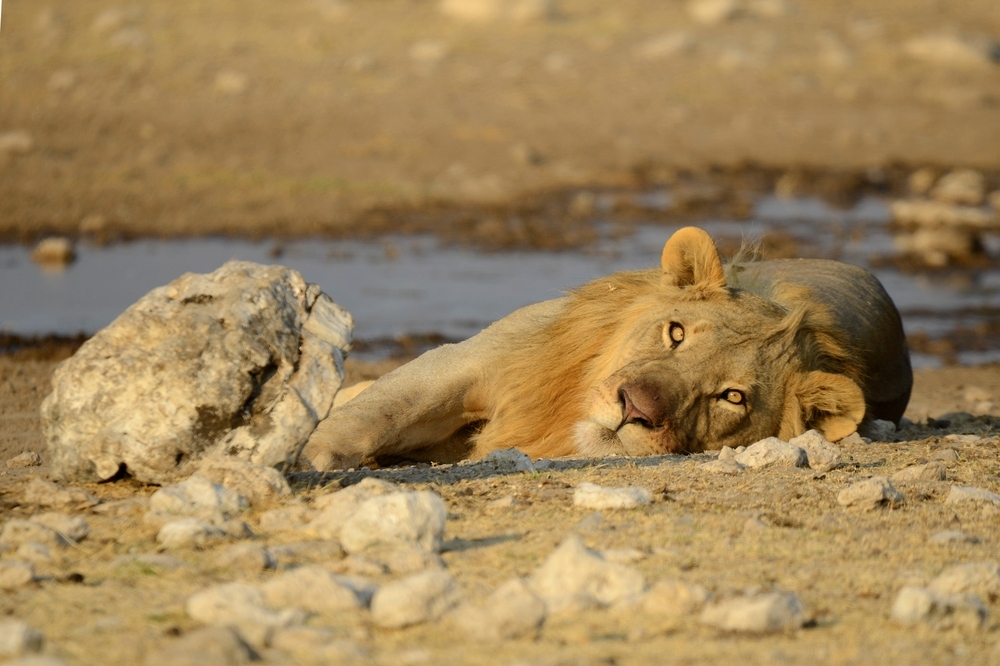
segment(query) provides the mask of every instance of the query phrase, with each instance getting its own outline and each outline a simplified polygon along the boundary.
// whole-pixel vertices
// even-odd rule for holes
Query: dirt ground
[[[992,0],[879,0],[746,0],[742,14],[710,25],[697,21],[685,2],[558,0],[550,17],[522,21],[506,18],[471,23],[445,15],[435,0],[298,0],[294,2],[161,0],[119,5],[93,0],[64,3],[7,0],[0,39],[0,162],[0,239],[30,242],[51,231],[109,239],[129,236],[363,234],[409,227],[493,238],[506,210],[552,218],[574,211],[567,194],[584,187],[637,187],[679,181],[692,187],[688,201],[705,197],[699,180],[718,173],[744,175],[741,187],[770,189],[781,173],[816,170],[819,189],[846,193],[898,186],[910,166],[975,166],[995,175],[1000,165],[1000,71],[995,44],[1000,35],[1000,7]],[[733,200],[727,214],[739,216],[747,207]]]
[[[775,588],[796,592],[807,607],[807,629],[767,636],[743,636],[707,629],[692,617],[668,620],[628,607],[549,617],[537,637],[490,646],[465,638],[445,621],[394,631],[375,628],[366,611],[310,618],[309,626],[328,628],[371,664],[635,664],[673,662],[807,663],[994,664],[1000,657],[1000,629],[995,602],[986,628],[978,631],[901,627],[888,617],[892,603],[903,584],[925,584],[947,565],[998,559],[1000,511],[989,507],[943,503],[953,483],[999,491],[1000,367],[919,370],[908,418],[924,422],[901,433],[901,442],[843,446],[845,464],[825,474],[786,468],[746,470],[734,477],[708,473],[698,467],[715,454],[627,459],[565,460],[542,472],[503,475],[479,466],[417,466],[320,478],[304,473],[294,477],[295,499],[308,505],[318,496],[372,473],[410,488],[435,490],[448,506],[444,560],[469,599],[480,601],[509,577],[529,575],[564,537],[577,532],[592,549],[635,549],[648,584],[671,577],[703,585],[717,595]],[[223,581],[263,582],[275,574],[219,564],[223,546],[171,553],[183,562],[174,568],[137,562],[135,556],[158,552],[154,527],[143,522],[141,506],[82,511],[92,530],[86,540],[64,552],[60,563],[38,567],[41,582],[0,596],[0,615],[21,618],[46,634],[47,651],[71,664],[155,662],[156,652],[199,625],[185,615],[184,602],[193,592]],[[0,516],[24,518],[38,510],[19,502],[24,484],[47,469],[37,413],[56,360],[22,353],[0,357]],[[851,482],[925,462],[946,448],[957,451],[957,460],[947,463],[947,481],[896,482],[906,499],[901,505],[866,512],[839,507],[836,494]],[[642,485],[654,491],[656,501],[644,509],[598,514],[572,506],[573,488],[583,480],[609,486]],[[156,488],[127,481],[84,486],[106,502],[149,496]],[[266,662],[330,663],[306,645],[296,655],[272,648],[259,650]],[[257,509],[244,517],[255,533],[251,543],[273,548],[294,538],[259,531]],[[26,449],[43,453],[42,467],[5,469],[4,461]],[[350,362],[349,383],[387,371],[394,362],[369,365]],[[945,529],[961,530],[977,542],[935,544],[928,537]],[[319,563],[339,573],[348,568],[344,560],[328,556]],[[509,509],[490,509],[489,502],[509,496],[515,501]],[[368,574],[380,585],[397,578],[386,574]],[[946,415],[957,410],[979,411],[980,417]],[[949,420],[926,425],[927,414]],[[981,435],[971,441],[955,434]]]

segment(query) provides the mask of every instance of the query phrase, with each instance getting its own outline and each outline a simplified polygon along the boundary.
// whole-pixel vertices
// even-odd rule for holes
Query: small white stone
[[[64,237],[48,237],[38,243],[31,253],[31,260],[44,267],[55,267],[61,269],[72,263],[76,257],[75,249],[72,241]]]
[[[675,579],[668,579],[657,582],[643,598],[642,609],[647,613],[659,616],[676,617],[690,615],[700,610],[710,598],[708,591],[700,585],[689,583]]]
[[[870,438],[874,442],[894,442],[896,430],[895,424],[890,421],[880,420],[877,419],[870,422],[863,423],[859,431],[863,436]]]
[[[643,576],[639,571],[626,565],[607,562],[599,553],[587,548],[577,535],[572,535],[550,554],[542,565],[531,576],[528,581],[529,587],[546,602],[549,612],[555,613],[588,606],[608,606],[641,594],[645,587]]]
[[[54,483],[37,478],[35,478],[25,487],[22,497],[22,504],[62,510],[84,510],[100,504],[100,500],[84,488],[74,487],[62,488]]]
[[[979,539],[975,537],[968,535],[961,531],[957,530],[945,530],[936,533],[929,538],[929,542],[935,544],[944,545],[956,543],[967,543],[972,544],[979,543]]]
[[[79,542],[89,535],[89,524],[82,518],[54,512],[33,515],[30,520],[51,529],[67,541]]]
[[[190,548],[204,548],[228,537],[226,531],[206,521],[196,518],[184,518],[165,523],[158,533],[157,540],[163,547],[175,549]]]
[[[805,451],[799,447],[788,443],[776,437],[770,437],[752,444],[744,451],[737,454],[734,458],[740,464],[752,469],[758,469],[776,465],[800,467],[808,466],[808,459]]]
[[[495,469],[501,472],[533,472],[535,469],[529,456],[514,447],[509,449],[492,451],[480,462],[481,465]]]
[[[686,7],[688,15],[696,22],[707,25],[713,25],[721,23],[736,17],[739,13],[740,9],[736,0],[688,0]]]
[[[316,613],[335,613],[363,608],[366,601],[359,593],[355,586],[348,583],[346,579],[318,566],[303,566],[278,575],[262,586],[266,601],[271,607],[282,608],[292,607]]]
[[[0,133],[0,154],[9,153],[14,154],[30,152],[35,147],[35,142],[30,133],[24,131],[17,130]]]
[[[946,479],[946,467],[939,461],[933,461],[923,464],[909,466],[893,474],[891,480],[898,482],[921,481],[941,481]]]
[[[840,491],[838,495],[838,502],[841,506],[868,509],[873,509],[880,506],[897,504],[904,500],[903,494],[896,490],[892,484],[886,477],[878,476],[854,483]]]
[[[774,592],[721,600],[705,607],[699,618],[701,623],[727,631],[762,633],[770,633],[800,628],[804,622],[804,606],[797,596],[791,592]]]
[[[736,452],[732,447],[727,446],[723,446],[719,451],[718,460],[729,460],[735,458]]]
[[[260,530],[267,534],[275,534],[302,529],[306,527],[307,523],[316,517],[316,512],[301,504],[294,504],[289,506],[273,509],[260,514],[259,523]]]
[[[382,587],[372,598],[371,607],[372,619],[377,626],[388,628],[400,628],[437,619],[460,602],[460,594],[456,579],[446,571],[441,570],[422,573],[411,576]]]
[[[479,641],[499,641],[534,636],[545,619],[545,603],[527,587],[522,579],[512,579],[503,584],[490,595],[482,605],[464,605],[459,607],[453,615],[454,621],[471,639]]]
[[[233,569],[243,572],[254,573],[275,568],[276,562],[272,555],[264,548],[258,545],[250,543],[233,544],[223,551],[216,559],[216,565],[222,568]]]
[[[34,467],[41,465],[42,461],[38,453],[31,451],[26,451],[7,460],[5,466],[10,469]]]
[[[953,485],[948,495],[945,500],[945,504],[962,504],[967,503],[981,505],[983,504],[1000,506],[1000,494],[997,494],[983,488]]]
[[[13,561],[0,561],[0,589],[4,589],[8,590],[26,586],[35,581],[34,567],[29,562]]]
[[[257,661],[258,656],[233,627],[202,627],[186,633],[147,656],[146,664],[161,666],[192,666],[199,664],[218,666],[236,666]]]
[[[249,505],[246,499],[237,493],[202,476],[194,475],[184,481],[160,488],[150,497],[150,510],[171,514],[203,517],[220,514],[228,519],[245,511]]]
[[[44,642],[43,635],[23,621],[12,619],[0,621],[0,658],[8,658],[41,651]]]
[[[632,509],[651,504],[652,494],[649,489],[637,486],[618,488],[609,488],[586,482],[581,482],[574,491],[574,506],[592,509]]]
[[[820,472],[827,472],[840,464],[841,458],[840,450],[819,432],[815,430],[810,430],[805,433],[789,440],[789,444],[797,446],[806,452],[809,467]]]
[[[871,442],[866,442],[862,436],[856,432],[855,432],[850,435],[839,440],[838,443],[841,446],[852,446],[863,445]]]
[[[978,629],[984,626],[988,613],[981,600],[974,595],[946,594],[915,586],[908,586],[901,589],[891,609],[891,617],[900,624],[910,626],[920,623],[925,623],[935,628],[944,629],[955,627],[970,629]]]
[[[20,519],[11,519],[6,522],[0,534],[0,543],[9,547],[15,547],[27,543],[38,543],[53,548],[67,545],[67,541],[50,528],[32,521]]]
[[[948,173],[941,178],[931,192],[933,198],[944,203],[977,206],[981,205],[985,201],[986,185],[984,176],[975,170],[967,169],[960,169]]]
[[[301,611],[288,609],[279,612],[275,612],[267,608],[263,591],[257,588],[243,583],[228,583],[209,588],[193,595],[186,601],[186,611],[191,618],[206,624],[230,626],[256,625],[266,627],[286,627],[301,624],[305,616]]]
[[[975,594],[991,603],[1000,600],[1000,567],[995,561],[970,563],[952,566],[947,568],[932,581],[928,587],[932,591],[944,594]]]
[[[323,495],[314,499],[313,506],[320,512],[308,524],[307,531],[322,539],[338,538],[344,524],[364,502],[375,497],[389,495],[401,492],[400,486],[369,476],[358,483],[336,492]]]
[[[734,475],[739,473],[745,469],[744,465],[737,462],[733,457],[724,458],[720,457],[721,458],[699,465],[698,468],[707,472],[711,473],[729,475]]]
[[[398,493],[369,499],[359,506],[355,512],[344,524],[340,531],[341,543],[347,553],[358,553],[381,548],[389,549],[417,545],[430,552],[440,552],[447,512],[443,500],[435,493],[428,491]]]
[[[211,457],[200,463],[197,474],[210,480],[244,497],[249,504],[256,507],[291,495],[291,489],[284,477],[277,469],[234,458]]]
[[[957,461],[959,457],[957,452],[951,448],[945,448],[937,451],[931,456],[931,460],[947,462],[953,462]]]

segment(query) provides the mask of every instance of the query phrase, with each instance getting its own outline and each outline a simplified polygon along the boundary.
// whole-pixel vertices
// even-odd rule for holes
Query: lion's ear
[[[661,257],[661,265],[667,283],[680,287],[698,286],[713,289],[721,289],[725,287],[726,279],[719,254],[709,234],[700,228],[692,227],[685,227],[674,233],[664,246]]]
[[[810,429],[818,429],[829,441],[836,441],[855,432],[865,413],[865,400],[862,391],[854,381],[842,375],[818,371],[794,375],[790,380],[783,419],[779,436],[787,440]]]

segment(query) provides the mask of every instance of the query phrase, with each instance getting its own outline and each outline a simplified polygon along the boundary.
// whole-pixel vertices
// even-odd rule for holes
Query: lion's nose
[[[627,424],[636,423],[645,427],[653,428],[662,426],[665,421],[665,402],[655,386],[647,383],[626,383],[619,387],[618,394],[619,402],[622,409],[623,418],[619,428]]]

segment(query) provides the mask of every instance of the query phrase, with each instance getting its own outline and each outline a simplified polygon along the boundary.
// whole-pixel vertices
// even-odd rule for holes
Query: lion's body
[[[692,451],[747,444],[770,435],[789,437],[815,426],[834,440],[853,432],[864,417],[899,421],[908,399],[912,377],[898,312],[875,278],[867,271],[836,262],[804,260],[751,263],[723,268],[711,240],[698,229],[684,229],[666,244],[662,269],[614,274],[583,286],[565,297],[523,308],[464,342],[435,349],[384,377],[332,411],[311,439],[305,454],[321,469],[404,459],[446,461],[482,456],[495,449],[517,447],[534,458],[567,455],[645,454]]]

